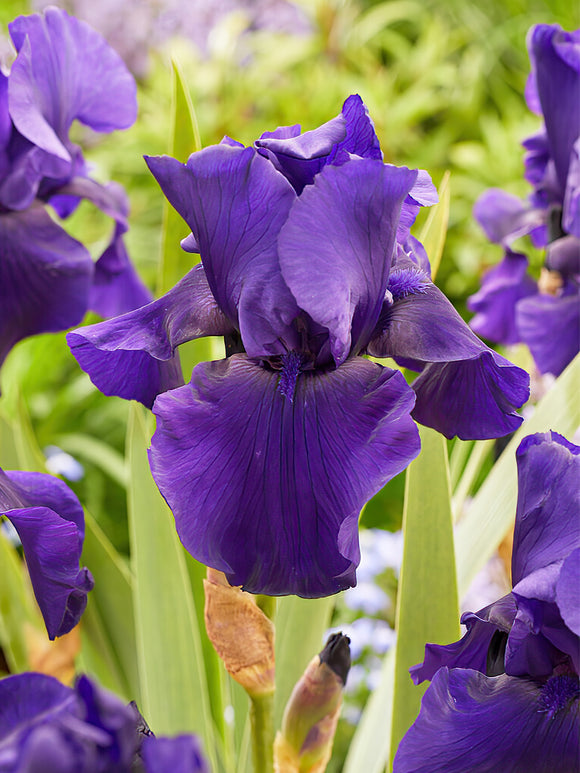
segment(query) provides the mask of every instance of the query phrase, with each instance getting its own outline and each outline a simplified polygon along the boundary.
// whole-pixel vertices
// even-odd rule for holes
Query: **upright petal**
[[[0,365],[15,343],[26,337],[39,333],[60,331],[79,323],[86,312],[90,285],[93,274],[93,263],[87,250],[55,223],[41,206],[35,206],[25,211],[0,213]]]
[[[144,739],[141,752],[146,773],[166,773],[170,771],[174,773],[208,773],[208,767],[202,752],[200,742],[195,736],[186,734],[174,737],[159,737],[149,736]]]
[[[332,354],[337,365],[343,362],[351,352],[357,353],[366,346],[376,325],[385,295],[402,202],[415,183],[418,171],[387,166],[373,159],[354,159],[341,166],[328,166],[317,176],[313,185],[306,188],[294,205],[279,237],[280,262],[283,276],[299,305],[317,323],[329,329]]]
[[[504,773],[576,773],[580,750],[579,698],[571,698],[571,702],[552,715],[542,707],[542,689],[534,681],[506,676],[488,677],[474,670],[441,668],[423,698],[419,716],[401,742],[394,761],[393,773],[495,773],[500,770]]]
[[[518,497],[512,559],[512,580],[515,587],[521,580],[535,571],[565,558],[580,545],[580,525],[577,517],[580,510],[580,448],[554,432],[534,434],[523,439],[517,450],[516,457],[518,472]]]
[[[145,306],[113,319],[78,329],[68,334],[67,340],[74,356],[96,386],[105,394],[138,400],[148,407],[152,406],[157,394],[182,385],[181,369],[175,351],[180,344],[193,339],[210,335],[225,335],[232,332],[233,328],[218,307],[209,288],[202,265],[197,265],[165,296]]]
[[[277,246],[278,234],[296,197],[287,180],[253,149],[223,144],[210,147],[192,155],[185,165],[169,157],[146,158],[149,167],[169,200],[190,227],[198,245],[210,288],[219,306],[232,324],[240,329],[246,350],[251,357],[281,354],[286,350],[279,339],[294,338],[289,326],[298,312],[295,302],[282,278],[278,261]]]
[[[102,37],[85,23],[56,8],[48,8],[43,15],[20,16],[8,26],[18,55],[11,68],[9,83],[9,103],[12,120],[22,135],[47,152],[69,161],[68,131],[75,118],[97,131],[106,132],[129,127],[135,120],[137,113],[135,81],[119,56]]]
[[[33,588],[47,628],[49,638],[53,639],[70,631],[78,622],[86,606],[88,592],[93,588],[93,580],[87,568],[78,569],[84,534],[84,517],[80,503],[64,483],[56,478],[38,473],[11,472],[5,473],[0,470],[0,515],[5,515],[15,527],[21,540]]]
[[[359,95],[352,95],[344,102],[341,114],[316,129],[299,134],[299,127],[285,127],[274,132],[266,132],[254,143],[260,153],[270,160],[279,171],[286,176],[299,195],[306,185],[312,184],[316,175],[329,163],[342,163],[349,154],[367,158],[382,160],[382,152],[374,129],[374,125],[362,100]]]
[[[173,511],[180,539],[195,558],[226,573],[231,584],[244,586],[245,590],[273,595],[296,594],[307,598],[329,595],[354,584],[359,555],[357,525],[361,506],[419,452],[418,434],[409,416],[414,397],[400,374],[362,359],[349,360],[336,371],[299,373],[292,400],[279,391],[279,375],[254,364],[243,355],[234,355],[226,360],[196,366],[191,384],[158,397],[154,407],[158,422],[149,457],[154,478]]]
[[[578,97],[580,86],[580,31],[570,33],[563,31],[559,25],[538,24],[530,30],[528,38],[528,47],[539,100],[543,114],[552,157],[554,160],[562,194],[566,188],[569,166],[574,144],[580,135],[580,104]]]

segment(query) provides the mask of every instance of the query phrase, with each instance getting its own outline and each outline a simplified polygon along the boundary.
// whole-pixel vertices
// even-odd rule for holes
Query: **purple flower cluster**
[[[529,108],[544,117],[544,126],[539,133],[524,141],[526,178],[533,187],[533,192],[526,203],[498,189],[490,189],[475,203],[475,216],[490,239],[505,248],[505,259],[484,277],[481,290],[469,300],[469,308],[477,314],[470,323],[477,333],[497,343],[512,344],[521,341],[528,346],[540,372],[559,375],[580,349],[580,30],[571,33],[565,32],[557,25],[538,25],[529,30],[528,45],[532,68],[526,92]],[[524,254],[513,249],[514,242],[527,233],[536,247],[546,247],[545,265],[538,283],[527,273],[528,260]]]
[[[122,241],[127,224],[128,205],[123,188],[114,184],[103,186],[91,179],[80,148],[69,140],[69,131],[75,118],[99,133],[130,126],[137,116],[135,82],[118,55],[88,25],[52,7],[42,16],[19,17],[8,26],[17,55],[7,76],[0,71],[0,365],[14,344],[36,333],[61,331],[79,323],[89,307],[103,316],[117,315],[149,301],[151,297],[133,269]],[[63,219],[74,211],[81,199],[88,199],[116,222],[110,244],[94,265],[88,250],[56,223],[48,212],[47,204]]]
[[[411,416],[451,437],[484,438],[505,435],[522,421],[515,411],[528,397],[528,375],[483,345],[431,281],[426,251],[409,232],[420,207],[436,202],[435,190],[427,173],[384,164],[372,121],[359,96],[347,98],[340,115],[315,130],[302,133],[298,124],[266,132],[249,148],[231,139],[193,154],[185,164],[168,157],[146,159],[165,194],[193,231],[182,246],[202,259],[166,296],[129,314],[69,333],[68,340],[76,359],[102,392],[139,400],[154,410],[158,422],[149,457],[154,478],[174,513],[181,542],[199,561],[225,572],[230,582],[253,592],[317,597],[353,586],[359,557],[357,525],[361,506],[418,454],[420,440]],[[183,341],[216,334],[225,337],[227,359],[196,366],[189,384],[182,386],[176,349]],[[371,362],[364,355],[396,358],[422,372],[410,388],[401,373]]]
[[[512,560],[512,592],[479,612],[464,614],[461,621],[468,629],[462,640],[448,646],[426,645],[424,662],[410,670],[415,683],[432,680],[423,700],[419,716],[402,741],[394,761],[394,773],[489,773],[500,770],[509,773],[577,773],[580,756],[580,449],[554,432],[525,437],[517,451],[519,489]]]
[[[76,773],[209,773],[197,739],[191,735],[183,735],[172,738],[158,738],[153,735],[134,706],[124,704],[119,698],[95,684],[85,676],[81,676],[72,690],[52,677],[36,673],[24,673],[0,680],[0,773],[38,773],[46,771]]]

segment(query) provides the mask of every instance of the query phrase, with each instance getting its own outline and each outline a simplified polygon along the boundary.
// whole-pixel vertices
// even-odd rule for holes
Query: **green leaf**
[[[404,548],[397,600],[396,628],[397,632],[392,723],[391,760],[402,737],[417,715],[426,685],[417,687],[412,682],[408,672],[409,667],[423,660],[426,642],[445,644],[459,639],[459,617],[453,542],[452,519],[446,439],[430,428],[420,427],[422,449],[420,455],[408,468],[403,519]]]
[[[450,171],[445,171],[438,192],[440,202],[432,207],[418,240],[423,244],[428,255],[431,267],[431,275],[434,282],[440,264],[446,239],[450,207]]]
[[[296,683],[301,677],[310,660],[321,651],[324,645],[323,638],[324,632],[328,629],[334,604],[334,598],[306,599],[294,596],[287,596],[279,599],[275,621],[276,627],[276,685],[274,719],[276,729],[280,728],[283,713],[289,697]]]
[[[118,689],[127,699],[140,701],[133,603],[133,580],[124,560],[118,553],[92,516],[85,510],[85,538],[83,550],[82,561],[90,570],[95,580],[95,586],[89,595],[87,609],[83,617],[82,633],[86,639],[91,639],[101,654],[106,649],[108,662],[116,677]]]
[[[537,432],[556,431],[568,438],[572,437],[580,424],[580,355],[579,354],[556,381],[548,392],[536,406],[532,414],[516,432],[473,499],[466,514],[457,524],[455,539],[458,586],[461,596],[466,592],[475,576],[493,554],[512,525],[515,518],[517,495],[517,473],[515,452],[523,437]]]
[[[365,707],[350,745],[342,773],[382,773],[389,758],[392,724],[394,677],[395,651],[391,648],[383,659],[379,684],[372,693]]]
[[[27,671],[30,667],[25,636],[25,624],[28,622],[39,629],[44,627],[39,614],[34,608],[27,592],[25,577],[22,564],[15,549],[11,546],[5,536],[0,531],[0,646],[12,672]]]
[[[191,98],[177,63],[172,61],[172,123],[170,144],[168,154],[185,164],[190,154],[201,149],[201,143],[195,114]],[[180,246],[180,241],[190,233],[190,229],[180,216],[166,200],[164,207],[162,239],[162,253],[159,274],[159,293],[164,294],[177,283],[199,258],[183,251]]]
[[[134,606],[136,626],[137,656],[141,688],[142,712],[156,734],[174,734],[182,732],[194,732],[200,735],[211,766],[215,769],[215,742],[199,627],[183,548],[178,538],[172,514],[158,491],[150,473],[147,456],[152,420],[142,407],[133,403],[130,410],[126,446],[130,473],[129,494],[129,520],[134,586]]]

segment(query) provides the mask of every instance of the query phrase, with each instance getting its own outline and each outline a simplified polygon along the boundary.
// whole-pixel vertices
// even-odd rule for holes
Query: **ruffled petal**
[[[85,23],[56,8],[48,8],[43,15],[20,16],[9,25],[10,34],[18,54],[11,68],[9,82],[9,104],[11,117],[20,133],[37,146],[49,153],[69,162],[68,131],[75,118],[97,131],[108,132],[133,125],[137,115],[136,84],[120,57],[97,32]]]
[[[420,423],[432,427],[449,438],[456,436],[462,439],[483,439],[500,437],[516,430],[523,419],[515,411],[527,401],[529,394],[529,377],[527,373],[493,351],[486,349],[472,359],[443,363],[429,364],[412,384],[418,400],[412,416]]]
[[[351,352],[357,353],[366,346],[377,323],[385,295],[401,205],[416,180],[417,170],[387,166],[372,159],[355,159],[342,166],[328,166],[317,176],[313,185],[306,188],[294,205],[279,237],[280,264],[284,278],[299,306],[309,314],[314,321],[328,329],[332,354],[337,365],[343,362]]]
[[[87,250],[54,222],[42,207],[36,206],[24,212],[0,213],[0,365],[14,344],[26,337],[40,333],[60,331],[79,323],[86,312],[89,290],[93,274],[93,263]]]
[[[532,28],[528,36],[528,46],[537,92],[542,110],[551,152],[551,156],[554,160],[562,194],[566,188],[569,166],[574,144],[578,138],[580,113],[578,106],[578,94],[580,90],[580,31],[569,33],[563,31],[559,25],[551,25],[539,24]]]
[[[571,284],[570,291],[558,296],[539,294],[522,299],[518,304],[516,314],[516,322],[523,342],[529,347],[537,367],[541,373],[551,373],[557,377],[580,351],[580,291],[575,284]]]
[[[565,281],[576,276],[580,276],[580,239],[576,236],[572,235],[569,235],[556,239],[548,245],[545,264],[548,269],[553,271],[557,271],[561,274]]]
[[[336,371],[300,373],[292,397],[281,393],[278,374],[254,364],[243,355],[235,355],[225,360],[196,366],[191,384],[159,396],[153,409],[158,421],[149,457],[154,478],[173,511],[179,535],[186,549],[201,562],[225,572],[230,582],[254,593],[316,597],[329,595],[353,585],[359,557],[357,533],[358,515],[363,504],[419,452],[418,433],[409,416],[414,397],[400,374],[362,359],[349,360]]]
[[[488,272],[483,277],[480,290],[468,298],[467,307],[476,314],[469,324],[477,334],[493,342],[509,345],[519,342],[520,338],[516,323],[516,304],[521,299],[537,293],[537,285],[527,274],[528,261],[524,254],[507,251],[503,261]]]
[[[179,361],[175,353],[176,347],[187,341],[210,335],[227,335],[234,330],[218,307],[209,288],[202,265],[197,265],[167,294],[154,302],[119,317],[79,329],[68,334],[67,340],[73,354],[98,389],[107,395],[115,395],[128,399],[135,399],[150,407],[159,393],[179,386],[183,383]]]
[[[84,518],[80,504],[74,495],[63,482],[50,476],[37,473],[12,472],[6,473],[0,472],[0,513],[8,518],[16,529],[21,540],[33,589],[44,619],[50,640],[63,635],[71,630],[78,622],[86,606],[88,593],[94,585],[90,572],[85,568],[78,570],[84,533]]]
[[[515,587],[525,577],[540,569],[565,558],[580,545],[580,528],[577,517],[580,507],[580,491],[578,485],[580,478],[580,449],[555,432],[546,432],[528,436],[521,441],[516,453],[518,476],[518,497],[512,559],[512,580]]]
[[[280,339],[293,343],[294,335],[288,326],[298,313],[295,302],[282,278],[278,262],[277,243],[278,234],[296,197],[287,180],[253,149],[221,144],[193,154],[185,165],[169,157],[146,158],[147,163],[169,200],[190,227],[198,245],[210,288],[219,306],[234,326],[239,327],[248,355],[258,357],[285,353],[285,348]]]
[[[283,127],[275,132],[263,134],[255,143],[256,148],[288,179],[299,195],[306,185],[312,184],[316,175],[328,164],[345,162],[349,154],[367,158],[382,160],[380,145],[374,129],[374,125],[362,100],[359,95],[352,95],[344,102],[341,114],[316,129],[300,134],[300,126]]]
[[[394,761],[393,773],[495,773],[500,770],[504,773],[574,773],[577,769],[580,746],[579,704],[577,697],[552,716],[542,705],[542,688],[532,681],[507,676],[487,677],[474,670],[441,668],[423,698],[419,716],[401,742]]]
[[[450,668],[468,668],[492,675],[489,669],[498,666],[496,656],[490,661],[490,645],[497,631],[509,634],[517,609],[513,594],[509,594],[476,613],[465,613],[460,620],[467,628],[467,633],[457,642],[447,645],[426,644],[424,662],[409,669],[410,675],[416,685],[427,679],[431,680],[439,669],[444,666]],[[501,670],[503,673],[503,658]]]

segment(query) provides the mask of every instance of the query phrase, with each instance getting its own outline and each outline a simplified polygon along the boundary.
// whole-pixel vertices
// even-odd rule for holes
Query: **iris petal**
[[[574,358],[580,349],[580,291],[572,285],[570,293],[557,296],[538,294],[522,299],[518,304],[516,311],[516,321],[522,340],[529,348],[540,372],[558,376]]]
[[[306,188],[294,205],[279,237],[280,262],[284,278],[299,305],[317,323],[328,328],[332,354],[337,365],[343,362],[350,352],[358,353],[368,342],[377,322],[385,295],[401,205],[416,180],[418,171],[388,166],[371,159],[354,159],[343,166],[328,166],[317,176],[313,185]]]
[[[165,296],[145,306],[113,319],[81,328],[68,334],[67,339],[74,356],[96,386],[105,394],[138,400],[149,408],[158,394],[182,384],[181,370],[175,352],[176,347],[184,342],[208,335],[226,335],[234,330],[218,307],[211,293],[202,266],[198,264]]]
[[[402,740],[394,760],[393,773],[495,773],[500,770],[504,773],[575,773],[577,769],[580,741],[579,703],[577,699],[553,716],[542,710],[540,686],[532,681],[507,676],[487,677],[475,670],[441,668],[424,696],[419,717]]]
[[[78,570],[84,533],[84,517],[80,504],[74,495],[63,482],[50,476],[37,473],[12,472],[6,473],[0,471],[0,512],[8,518],[16,529],[21,540],[33,588],[47,628],[49,638],[53,639],[70,631],[78,622],[86,606],[88,592],[93,588],[93,581],[89,571],[85,568]]]
[[[42,149],[65,160],[70,160],[68,145],[68,131],[75,117],[96,131],[107,132],[130,126],[136,119],[137,111],[135,82],[120,57],[103,38],[85,23],[56,8],[48,8],[43,15],[20,16],[9,25],[10,33],[18,54],[11,68],[9,83],[9,103],[12,119],[21,134]]]
[[[60,331],[79,323],[87,309],[88,295],[93,273],[93,263],[87,250],[54,222],[43,208],[35,206],[26,211],[0,214],[0,364],[14,344],[25,337],[39,333]]]
[[[400,374],[362,359],[349,360],[337,371],[301,373],[298,377],[292,402],[278,390],[279,375],[254,364],[243,355],[235,355],[226,360],[196,366],[191,384],[160,396],[154,406],[158,427],[153,439],[150,460],[154,478],[173,511],[179,535],[186,548],[197,559],[226,573],[230,582],[253,592],[275,595],[294,594],[308,598],[329,595],[354,584],[359,555],[357,535],[358,515],[363,504],[419,452],[418,433],[409,416],[414,397]]]
[[[486,349],[471,359],[452,362],[429,364],[412,384],[418,399],[412,416],[420,423],[432,427],[449,438],[456,435],[462,439],[482,439],[500,437],[516,430],[523,419],[515,411],[525,403],[529,395],[529,375],[492,350]]]
[[[198,245],[210,288],[219,306],[232,324],[240,329],[246,350],[251,357],[282,354],[285,350],[279,339],[293,338],[289,326],[298,312],[295,302],[282,278],[277,258],[277,237],[296,195],[287,180],[253,149],[222,144],[207,148],[190,156],[186,166],[169,157],[146,158],[148,165],[169,200],[190,227]]]

